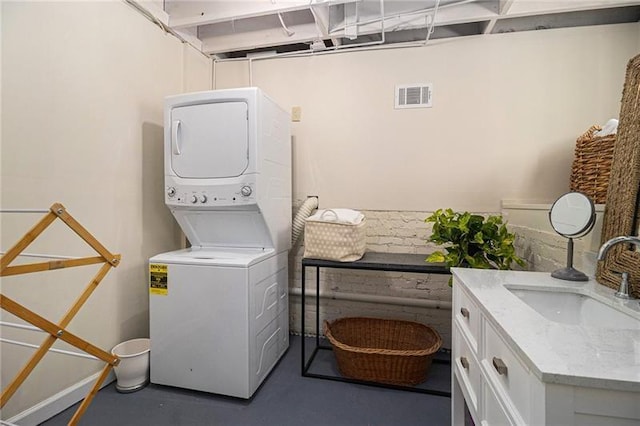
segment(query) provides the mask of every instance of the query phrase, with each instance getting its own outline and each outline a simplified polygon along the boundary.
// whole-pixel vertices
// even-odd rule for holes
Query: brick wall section
[[[516,253],[521,257],[526,260],[527,264],[526,270],[533,271],[551,272],[557,269],[564,268],[567,264],[567,249],[568,239],[557,234],[543,231],[524,226],[516,225],[509,225],[510,232],[515,232],[517,237],[515,243]],[[595,275],[596,261],[596,253],[592,252],[584,240],[580,239],[574,239],[574,246],[573,267],[579,270],[590,276]]]

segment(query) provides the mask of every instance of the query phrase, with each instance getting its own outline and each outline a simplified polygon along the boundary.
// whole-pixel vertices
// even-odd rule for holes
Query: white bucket
[[[120,392],[125,393],[134,392],[142,388],[148,384],[149,380],[149,370],[150,362],[149,358],[150,346],[150,338],[139,338],[123,342],[115,346],[112,350],[112,354],[116,355],[120,360],[119,366],[114,367],[117,380],[116,389]]]

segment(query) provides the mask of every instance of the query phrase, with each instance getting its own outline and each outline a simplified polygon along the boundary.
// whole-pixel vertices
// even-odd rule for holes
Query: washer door
[[[184,178],[219,178],[240,176],[248,167],[248,111],[246,102],[220,102],[187,106],[171,109],[171,136],[170,140],[171,160],[171,167],[177,176]]]

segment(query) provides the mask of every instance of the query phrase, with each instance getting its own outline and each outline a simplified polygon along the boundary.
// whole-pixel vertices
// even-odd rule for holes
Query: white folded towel
[[[601,130],[594,133],[594,136],[599,137],[615,134],[617,131],[618,124],[618,120],[616,119],[610,119],[602,128]]]
[[[356,225],[362,222],[364,216],[361,212],[350,209],[338,208],[333,209],[325,209],[319,210],[314,214],[306,219],[308,221],[313,221],[334,222],[346,224],[352,224]]]

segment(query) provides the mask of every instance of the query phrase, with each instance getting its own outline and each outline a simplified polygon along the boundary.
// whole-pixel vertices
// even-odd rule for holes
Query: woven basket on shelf
[[[429,326],[409,321],[356,317],[338,319],[331,323],[324,321],[324,333],[332,344],[340,372],[343,376],[354,379],[396,385],[413,386],[425,381],[434,355],[442,345],[442,340],[438,333]]]
[[[594,133],[602,128],[598,126],[592,126],[582,135],[576,141],[575,153],[570,180],[570,189],[573,191],[579,191],[592,198],[593,202],[598,204],[606,202],[606,198],[610,174],[613,155],[613,150],[616,138],[615,134],[595,138]]]

